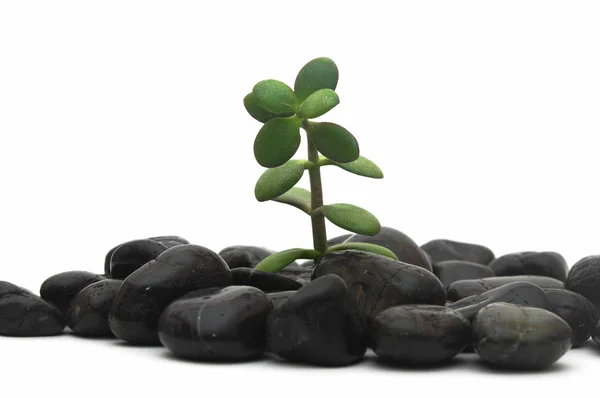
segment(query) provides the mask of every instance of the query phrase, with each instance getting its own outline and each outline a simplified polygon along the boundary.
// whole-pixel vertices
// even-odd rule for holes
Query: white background
[[[257,203],[252,193],[262,169],[253,158],[252,144],[260,124],[247,115],[241,101],[257,81],[272,77],[292,85],[297,72],[308,60],[329,56],[338,64],[340,105],[322,119],[342,124],[357,136],[362,154],[379,164],[385,174],[384,180],[369,180],[334,169],[324,169],[325,203],[346,202],[370,209],[383,224],[402,230],[420,244],[440,237],[486,244],[498,255],[518,250],[556,250],[572,264],[583,256],[600,253],[600,199],[597,137],[600,125],[600,3],[593,1],[360,1],[106,1],[0,1],[0,240],[2,247],[0,278],[37,291],[43,279],[64,270],[102,271],[104,255],[115,243],[154,235],[177,234],[216,251],[232,244],[262,245],[276,250],[311,245],[310,222],[301,211],[276,203]],[[104,396],[137,392],[141,396],[163,394],[279,396],[365,395],[374,389],[388,395],[473,394],[491,396],[505,392],[557,394],[596,380],[600,366],[600,353],[591,346],[568,353],[550,373],[521,375],[485,372],[469,355],[451,369],[416,371],[380,368],[368,361],[358,367],[330,370],[259,363],[234,366],[196,364],[169,359],[162,348],[134,348],[112,341],[88,341],[65,336],[41,339],[0,339],[3,392],[16,388],[25,396],[57,394]],[[343,232],[330,226],[330,237]]]

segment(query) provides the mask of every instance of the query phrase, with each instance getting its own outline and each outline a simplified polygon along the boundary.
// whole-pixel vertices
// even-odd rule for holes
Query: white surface
[[[174,233],[217,251],[230,244],[258,244],[278,250],[311,244],[310,223],[304,214],[285,205],[257,203],[253,196],[254,183],[262,171],[253,158],[252,143],[260,125],[246,114],[241,100],[260,79],[275,78],[292,85],[297,71],[312,58],[328,55],[339,65],[341,105],[322,119],[340,123],[357,136],[363,154],[379,164],[385,174],[384,180],[370,180],[332,169],[323,170],[326,203],[348,202],[370,209],[383,223],[406,232],[420,244],[440,237],[486,244],[498,255],[518,250],[557,250],[572,264],[581,257],[600,252],[598,226],[600,222],[597,145],[600,99],[600,2],[515,1],[365,2],[302,1],[172,2],[106,0],[101,2],[0,2],[0,163],[2,191],[0,202],[1,278],[36,291],[45,278],[60,271],[80,269],[102,272],[104,253],[124,240]],[[327,370],[256,363],[236,366],[202,365],[165,359],[164,350],[133,348],[111,341],[89,341],[66,336],[46,339],[0,339],[3,392],[20,386],[20,393],[107,396],[140,387],[142,396],[176,391],[203,397],[218,386],[253,396],[270,390],[269,396],[318,395],[325,391],[358,396],[374,385],[391,396],[441,392],[495,396],[503,391],[557,394],[594,380],[600,369],[600,354],[591,348],[569,352],[553,373],[529,375],[487,373],[469,365],[434,371],[391,371],[366,364],[346,369]],[[330,237],[343,232],[329,225]]]

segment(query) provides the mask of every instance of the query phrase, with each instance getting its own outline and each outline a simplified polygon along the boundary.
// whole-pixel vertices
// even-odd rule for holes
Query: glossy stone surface
[[[162,236],[152,237],[148,239],[161,243],[167,247],[168,248],[180,245],[188,244],[191,242],[181,237],[172,235],[170,236]]]
[[[27,290],[8,282],[0,281],[0,335],[7,336],[34,337],[32,336],[49,336],[58,334],[63,331],[65,324],[64,320],[59,311],[31,292]]]
[[[573,333],[572,338],[572,347],[579,347],[585,342],[594,334],[596,325],[600,319],[600,314],[597,308],[588,300],[580,294],[564,289],[544,289],[544,291],[554,303],[556,307],[554,312],[567,322],[571,328]]]
[[[600,321],[599,321],[596,326],[594,332],[592,336],[595,343],[599,344],[600,346]]]
[[[495,273],[498,276],[532,275],[545,276],[560,280],[564,282],[567,278],[568,266],[563,256],[555,252],[521,252],[517,253],[513,253],[501,256],[488,265]]]
[[[223,249],[218,253],[226,262],[232,270],[240,267],[253,268],[261,261],[273,253],[273,252],[262,247],[237,245],[239,246],[230,246]]]
[[[443,285],[447,288],[454,282],[461,280],[470,280],[491,277],[495,276],[494,272],[487,266],[482,264],[458,260],[449,260],[436,263],[433,264],[433,273],[439,278]]]
[[[302,287],[302,284],[294,280],[278,274],[265,272],[249,268],[236,268],[231,271],[231,273],[233,280],[233,285],[242,285],[255,287],[265,292],[270,292],[292,290],[297,290]]]
[[[481,309],[492,303],[507,303],[540,308],[553,312],[555,311],[555,304],[545,292],[543,289],[529,282],[514,282],[485,292],[475,296],[471,296],[455,302],[448,306],[462,315],[469,320],[472,320]]]
[[[565,285],[566,289],[573,291],[582,295],[592,302],[596,307],[600,308],[600,255],[586,256],[573,265],[570,270]]]
[[[65,316],[68,310],[70,302],[73,298],[80,290],[89,285],[98,281],[105,279],[104,277],[87,271],[67,271],[52,276],[46,279],[42,284],[40,288],[40,294],[41,298],[58,309],[61,314]]]
[[[376,244],[388,248],[397,256],[399,261],[421,267],[432,272],[432,266],[429,259],[421,249],[410,237],[398,230],[388,227],[383,226],[378,234],[374,236],[369,236],[357,234],[353,234],[349,236],[342,242],[340,241],[342,237],[338,237],[333,243],[337,244],[345,242],[358,242]]]
[[[467,297],[480,294],[484,292],[510,283],[519,282],[527,282],[532,283],[542,288],[564,288],[564,282],[552,278],[539,276],[531,276],[523,275],[521,276],[497,277],[492,277],[480,279],[456,281],[449,286],[447,294],[450,301],[457,301]]]
[[[449,361],[463,350],[469,341],[471,332],[471,325],[461,314],[443,306],[417,305],[405,305],[388,308],[376,316],[370,330],[370,336],[371,346],[376,354],[385,359],[405,364],[428,365],[437,365]]]
[[[495,257],[493,252],[488,248],[484,246],[476,244],[443,239],[437,239],[428,242],[421,246],[421,249],[427,253],[433,263],[450,260],[459,260],[473,262],[486,265],[492,262]]]
[[[343,280],[337,275],[330,274],[319,278],[303,287],[281,304],[273,309],[268,316],[266,333],[267,349],[278,356],[290,361],[325,366],[343,366],[357,362],[364,356],[366,349],[366,337],[360,325],[356,324],[351,314],[348,310],[348,292],[347,287]]]
[[[293,264],[286,267],[277,273],[277,274],[293,280],[303,285],[307,284],[311,281],[314,265],[312,262],[308,262],[296,265]]]
[[[77,293],[71,301],[66,316],[66,320],[69,327],[75,334],[85,336],[113,336],[108,324],[108,314],[112,303],[123,282],[115,279],[106,279],[91,284],[85,287]]]
[[[446,294],[443,285],[433,273],[419,267],[374,254],[352,250],[333,252],[323,257],[314,269],[313,278],[317,278],[328,274],[335,274],[341,277],[348,287],[348,299],[353,303],[351,307],[356,311],[355,316],[363,327],[367,330],[373,318],[380,312],[389,307],[404,304],[422,304],[445,305],[446,301]]]
[[[193,245],[180,245],[168,249],[152,261],[146,264],[126,278],[112,304],[109,314],[109,327],[115,336],[127,342],[139,344],[159,344],[157,330],[159,317],[166,306],[176,299],[191,291],[211,287],[222,287],[231,285],[232,279],[230,271],[224,260],[216,253],[204,247]]]
[[[473,343],[475,351],[486,362],[492,366],[511,369],[536,370],[548,368],[559,359],[570,349],[572,333],[570,327],[562,318],[544,309],[518,306],[504,303],[496,303],[483,308],[477,315],[473,323]]]
[[[293,294],[297,291],[295,290],[291,290],[293,291],[281,291],[277,292],[267,293],[267,297],[274,308],[278,306],[286,300]]]
[[[265,348],[265,327],[267,317],[272,307],[265,293],[256,288],[248,286],[231,286],[223,288],[209,288],[192,292],[171,303],[162,314],[159,321],[158,332],[161,343],[177,356],[199,360],[220,361],[241,361],[257,358],[263,355]]]
[[[116,279],[124,279],[145,264],[154,259],[168,248],[163,243],[148,239],[144,240],[137,240],[124,243],[115,249],[112,254],[110,260],[110,275]]]

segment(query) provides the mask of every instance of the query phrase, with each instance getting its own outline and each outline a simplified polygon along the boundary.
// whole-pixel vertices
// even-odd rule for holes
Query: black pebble
[[[513,253],[501,256],[494,260],[489,266],[495,273],[498,276],[532,275],[545,276],[563,281],[567,280],[568,266],[563,256],[555,252],[520,252],[518,253]]]
[[[433,263],[450,260],[459,260],[473,262],[486,265],[492,262],[495,257],[493,252],[488,248],[484,246],[475,244],[449,240],[443,239],[437,239],[428,242],[421,246],[421,247],[429,256]]]
[[[441,306],[419,305],[403,305],[389,308],[383,311],[374,319],[370,333],[371,346],[376,354],[384,359],[404,364],[425,366],[430,365],[438,365],[449,361],[463,350],[469,341],[471,330],[470,323],[460,314],[448,308]]]
[[[191,243],[187,240],[181,237],[177,236],[160,236],[156,237],[152,237],[148,239],[161,243],[167,247],[169,248],[172,247],[180,245],[188,244]]]
[[[85,336],[113,336],[108,324],[108,314],[112,303],[117,293],[123,282],[115,279],[108,279],[93,283],[85,287],[77,293],[71,302],[66,316],[67,324],[75,334]]]
[[[110,275],[115,279],[124,279],[145,264],[154,259],[163,252],[167,250],[167,246],[159,242],[149,239],[144,240],[137,240],[128,242],[121,245],[114,250],[110,259]]]
[[[73,298],[80,290],[89,285],[98,281],[105,279],[104,277],[87,271],[67,271],[51,276],[43,282],[40,288],[40,296],[48,303],[56,307],[64,317],[67,313],[70,303]]]
[[[236,268],[231,271],[233,281],[233,285],[242,285],[255,287],[265,292],[270,292],[292,290],[297,290],[302,287],[302,284],[294,280],[281,275],[256,270],[249,268]]]
[[[454,282],[461,280],[470,280],[491,277],[495,276],[494,272],[487,266],[482,264],[458,260],[448,260],[433,264],[433,270],[435,275],[439,278],[443,285],[447,288]]]
[[[304,263],[296,265],[290,265],[277,272],[277,274],[293,280],[303,285],[307,284],[311,281],[312,275],[314,269],[314,265],[311,261],[310,263]]]
[[[600,255],[594,255],[583,258],[573,265],[569,272],[565,285],[566,289],[573,291],[582,295],[592,302],[596,307],[600,308]]]
[[[556,279],[541,276],[537,276],[521,275],[523,276],[493,277],[480,279],[456,281],[449,286],[447,294],[450,301],[457,301],[467,297],[480,294],[484,292],[510,283],[519,282],[529,282],[534,284],[541,288],[564,288],[564,283]]]
[[[232,270],[240,267],[249,268],[253,268],[261,261],[273,253],[274,252],[261,247],[237,245],[239,246],[230,246],[223,249],[218,253],[226,262]]]
[[[295,290],[291,290],[293,291],[281,291],[277,292],[267,293],[267,297],[271,303],[273,307],[277,307],[278,306],[286,300],[293,294],[297,291]]]
[[[366,349],[366,337],[360,325],[356,324],[354,319],[348,311],[347,292],[346,284],[339,276],[330,274],[319,278],[303,287],[278,306],[274,308],[268,316],[266,333],[267,339],[267,349],[278,356],[290,361],[325,366],[343,366],[357,362],[364,356]]]
[[[174,300],[191,291],[211,287],[222,287],[231,285],[232,281],[230,270],[224,260],[216,253],[206,248],[195,245],[179,245],[169,249],[130,275],[123,283],[112,304],[109,314],[109,327],[115,336],[127,342],[139,344],[159,344],[157,330],[158,320],[163,310]]]
[[[223,288],[208,288],[189,293],[169,305],[162,314],[159,321],[158,332],[161,343],[177,356],[199,360],[218,361],[240,361],[254,359],[263,355],[265,348],[265,328],[267,316],[272,307],[264,292],[249,286],[232,286]]]
[[[42,299],[31,292],[27,290],[8,282],[0,281],[0,335],[25,337],[57,335],[63,331],[65,324],[63,317],[57,309],[47,303]]]

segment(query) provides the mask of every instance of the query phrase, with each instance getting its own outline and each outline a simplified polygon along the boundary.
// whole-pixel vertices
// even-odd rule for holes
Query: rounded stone
[[[492,262],[495,257],[493,252],[488,248],[481,245],[444,239],[437,239],[428,242],[421,246],[421,249],[427,253],[433,263],[450,260],[459,260],[473,262],[486,265]]]
[[[496,367],[512,369],[537,370],[548,368],[564,355],[571,347],[572,332],[567,322],[555,314],[544,309],[518,306],[504,303],[497,303],[486,306],[478,313],[473,322],[473,345],[476,352],[486,363]]]
[[[596,307],[600,308],[600,255],[586,256],[574,264],[570,270],[565,285],[566,289],[580,294],[592,302]]]
[[[242,285],[255,287],[265,292],[271,292],[291,290],[297,290],[302,287],[302,284],[294,280],[278,274],[265,272],[249,268],[236,268],[231,271],[233,281],[233,285]]]
[[[469,322],[460,314],[448,308],[441,306],[419,305],[404,305],[388,308],[377,315],[372,324],[370,334],[371,346],[376,354],[384,359],[404,364],[425,366],[430,365],[438,365],[449,361],[461,352],[466,346],[470,339],[471,327]]]
[[[66,318],[68,327],[76,334],[83,336],[113,336],[108,324],[108,315],[111,305],[119,290],[123,282],[115,279],[108,279],[93,283],[85,287],[76,294],[70,303]]]
[[[162,236],[152,237],[148,239],[161,243],[167,247],[168,248],[180,245],[188,244],[191,242],[181,237],[172,235],[170,236]]]
[[[285,301],[292,295],[297,291],[295,290],[291,290],[293,291],[281,291],[269,293],[267,293],[267,297],[274,308],[278,306]]]
[[[261,247],[237,245],[239,246],[229,246],[223,249],[218,253],[226,262],[232,270],[236,268],[244,267],[245,268],[253,268],[261,261],[272,254],[274,252]]]
[[[158,333],[161,343],[177,356],[198,360],[219,361],[242,361],[257,358],[263,355],[265,348],[265,327],[267,317],[272,307],[265,293],[256,288],[248,286],[231,286],[223,288],[208,288],[189,293],[169,305],[162,314],[159,320]]]
[[[558,253],[546,251],[544,252],[521,252],[504,255],[494,260],[489,266],[495,273],[498,276],[533,275],[550,277],[564,282],[567,278],[568,266],[563,256]]]
[[[64,317],[68,310],[70,302],[81,289],[91,284],[105,279],[105,277],[86,271],[67,271],[52,276],[46,279],[42,284],[40,288],[40,294],[41,298],[58,309],[58,310]]]
[[[453,282],[461,280],[470,280],[491,277],[495,276],[494,272],[487,266],[482,264],[458,260],[448,260],[432,264],[434,273],[440,280],[447,290]]]
[[[125,243],[116,248],[113,252],[110,259],[110,273],[113,279],[124,279],[145,264],[154,259],[168,248],[168,247],[161,243],[150,239],[132,241]]]
[[[479,279],[457,281],[451,284],[448,288],[447,294],[450,301],[457,301],[470,296],[478,295],[484,292],[510,283],[519,282],[527,282],[532,283],[541,288],[564,288],[564,283],[556,279],[542,276],[536,276],[523,275],[519,276],[491,277]]]

